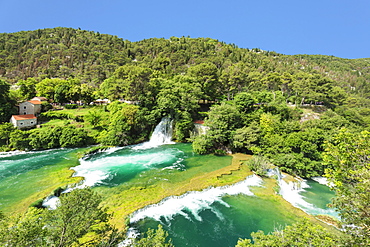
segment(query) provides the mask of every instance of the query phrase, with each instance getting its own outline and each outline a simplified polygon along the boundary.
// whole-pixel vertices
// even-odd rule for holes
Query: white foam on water
[[[70,168],[75,170],[74,177],[80,176],[85,178],[84,182],[80,186],[84,187],[87,186],[93,186],[101,184],[105,180],[117,176],[116,171],[125,169],[143,171],[165,163],[170,161],[174,162],[170,165],[171,169],[184,169],[181,165],[183,158],[179,157],[180,153],[183,156],[183,152],[177,149],[166,149],[164,150],[158,150],[158,152],[152,151],[144,151],[134,152],[125,155],[111,156],[104,156],[97,159],[80,159],[80,165]]]
[[[84,177],[84,179],[82,183],[75,188],[78,188],[91,187],[102,183],[102,181],[110,177],[110,176],[109,172],[107,172],[99,170],[95,170],[91,171],[87,170],[80,170],[82,171],[77,171],[74,175],[74,177],[81,176],[79,177]]]
[[[282,179],[279,181],[280,189],[279,193],[286,201],[290,202],[293,206],[303,209],[304,208],[313,208],[312,204],[308,203],[304,200],[302,195],[298,194],[303,191],[304,191],[304,188],[309,188],[308,184],[304,180],[295,182],[287,182]]]
[[[311,179],[323,185],[325,185],[329,187],[332,187],[331,183],[329,182],[327,178],[323,177],[311,177]]]
[[[175,144],[171,141],[172,135],[172,130],[173,120],[165,116],[156,127],[151,137],[150,141],[143,143],[127,147],[115,147],[102,151],[104,155],[96,159],[80,159],[80,165],[70,168],[75,171],[74,176],[80,176],[86,178],[79,187],[92,186],[100,184],[105,180],[116,175],[113,170],[124,167],[131,169],[136,167],[139,169],[147,169],[159,164],[165,163],[169,160],[176,160],[171,169],[181,168],[181,162],[174,152],[181,152],[178,150],[175,151],[170,149],[163,151],[145,153],[145,150],[157,147],[166,144]],[[108,156],[119,150],[127,148],[137,151],[126,155]]]
[[[202,221],[200,214],[201,211],[208,209],[212,211],[218,218],[223,219],[223,215],[212,207],[212,203],[218,202],[226,207],[230,207],[227,203],[222,200],[222,197],[226,195],[232,195],[243,194],[251,196],[255,195],[249,189],[250,186],[261,186],[263,180],[254,174],[243,181],[230,186],[217,187],[206,189],[202,191],[192,191],[180,196],[174,196],[166,198],[157,204],[150,205],[133,213],[130,218],[130,222],[134,223],[148,217],[160,222],[162,218],[168,222],[176,215],[181,215],[190,220],[192,215],[197,221]]]
[[[104,152],[102,153],[110,154],[122,149],[127,148],[125,147],[112,147],[107,149],[101,152]]]
[[[51,210],[53,210],[57,208],[60,202],[60,199],[58,197],[54,196],[50,196],[48,197],[43,201],[42,206],[46,207]]]
[[[149,141],[133,146],[132,149],[135,150],[147,149],[156,147],[167,144],[174,144],[176,143],[172,141],[173,127],[173,120],[172,120],[168,117],[164,117],[159,124],[158,124],[153,132],[151,137]]]
[[[6,157],[10,157],[22,154],[26,154],[27,153],[26,151],[22,151],[16,150],[16,151],[0,152],[0,158]]]
[[[320,214],[329,215],[333,216],[338,217],[338,215],[334,209],[328,209],[330,208],[325,209],[319,208],[312,204],[305,201],[303,196],[300,193],[306,190],[305,189],[311,187],[307,184],[306,180],[301,179],[297,179],[297,181],[293,182],[287,182],[283,180],[285,179],[280,179],[282,180],[279,180],[280,191],[279,193],[284,199],[290,203],[295,207],[299,208],[305,212],[312,215],[318,215]]]
[[[120,243],[119,242],[118,247],[122,247],[133,246],[133,244],[135,240],[139,235],[140,237],[140,232],[136,229],[131,227],[131,228],[128,229],[126,235],[126,239]]]

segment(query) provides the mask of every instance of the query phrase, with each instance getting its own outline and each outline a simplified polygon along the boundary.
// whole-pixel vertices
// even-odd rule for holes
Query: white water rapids
[[[172,140],[173,130],[173,120],[172,120],[168,117],[164,117],[154,130],[150,139],[148,142],[140,143],[142,144],[134,145],[132,148],[133,150],[146,149],[157,147],[166,144],[175,144]]]
[[[203,221],[199,214],[202,210],[208,209],[212,211],[218,218],[222,219],[224,217],[211,206],[214,202],[218,202],[226,207],[230,207],[227,203],[222,200],[222,197],[226,195],[233,195],[242,194],[251,196],[255,196],[249,189],[250,186],[261,186],[262,182],[261,178],[255,175],[252,175],[243,181],[230,186],[214,187],[200,191],[192,191],[180,196],[174,196],[166,198],[159,203],[158,204],[150,205],[133,213],[130,218],[130,223],[134,223],[148,217],[160,222],[162,218],[167,222],[168,222],[172,219],[174,215],[179,214],[190,220],[189,213],[198,221]]]
[[[310,188],[306,180],[296,177],[294,181],[290,181],[288,182],[284,180],[285,175],[282,174],[278,168],[269,170],[269,176],[277,176],[278,183],[280,188],[279,193],[283,198],[294,206],[301,209],[305,212],[312,215],[328,215],[333,216],[338,218],[338,214],[335,210],[330,208],[324,209],[319,208],[308,202],[304,200],[304,196],[300,194],[306,190],[304,189]],[[321,184],[327,185],[327,182],[325,178],[317,177],[314,179]]]
[[[129,171],[132,170],[142,171],[169,161],[173,161],[171,166],[165,167],[168,169],[180,169],[183,158],[180,157],[182,152],[180,150],[168,148],[159,152],[146,152],[145,150],[152,149],[167,144],[175,144],[171,141],[173,130],[173,121],[168,117],[164,117],[154,130],[149,141],[140,144],[124,147],[113,147],[102,152],[103,156],[96,159],[80,159],[80,165],[70,168],[76,172],[72,175],[75,177],[83,177],[84,179],[80,185],[67,189],[62,193],[67,193],[74,189],[96,186],[104,184],[104,181],[114,178],[120,171],[120,169],[125,168]],[[42,205],[51,209],[55,209],[60,198],[53,196],[49,196],[44,201]],[[112,154],[116,152],[121,151],[124,149],[128,151],[125,154],[116,156]]]

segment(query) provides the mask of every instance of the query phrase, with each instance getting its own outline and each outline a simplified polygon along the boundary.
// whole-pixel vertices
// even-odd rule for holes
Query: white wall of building
[[[36,115],[41,112],[41,105],[39,104],[34,104],[30,102],[27,101],[27,102],[20,103],[19,108],[19,115],[33,114]]]
[[[12,117],[10,122],[14,125],[13,126],[17,127],[18,129],[32,127],[37,125],[37,120],[36,118],[32,119],[17,120],[13,117]]]

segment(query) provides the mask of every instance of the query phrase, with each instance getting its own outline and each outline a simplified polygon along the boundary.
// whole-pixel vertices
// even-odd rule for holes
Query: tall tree
[[[202,135],[197,137],[193,143],[193,148],[195,152],[202,154],[206,153],[210,153],[214,151],[219,150],[229,151],[231,147],[233,135],[236,129],[240,127],[241,123],[241,117],[240,113],[235,105],[231,105],[222,103],[224,104],[212,106],[208,116],[205,121],[204,125],[210,128],[209,129],[206,135]]]
[[[16,102],[10,98],[9,94],[10,86],[6,81],[0,79],[0,123],[4,122],[8,122],[10,119],[12,114],[16,114],[17,112],[15,105]]]
[[[203,92],[206,99],[214,100],[214,99],[218,98],[217,89],[218,79],[218,70],[216,66],[212,63],[202,63],[197,65],[193,66],[188,69],[188,75],[197,79],[201,86],[202,92]]]
[[[223,93],[227,93],[227,100],[231,100],[236,93],[241,91],[241,90],[246,84],[248,73],[245,63],[239,62],[228,67],[223,71],[220,77],[220,81],[222,84]]]
[[[15,85],[19,86],[19,88],[18,90],[23,100],[28,100],[36,96],[36,86],[37,82],[36,79],[32,78],[29,78],[25,80],[21,80]]]
[[[89,188],[76,189],[68,193],[63,193],[60,197],[60,201],[57,208],[53,210],[39,209],[32,207],[24,214],[17,218],[12,222],[10,218],[6,217],[0,213],[0,246],[53,246],[57,247],[70,246],[117,246],[125,237],[123,232],[119,232],[114,226],[110,225],[108,221],[112,216],[108,214],[106,209],[100,206],[101,200],[100,196]]]
[[[352,239],[349,244],[353,246],[369,246],[370,244],[370,178],[370,134],[367,130],[360,133],[352,133],[343,128],[333,139],[330,143],[327,143],[324,155],[324,161],[328,167],[326,176],[333,185],[333,189],[336,193],[336,197],[333,200],[333,205],[339,212],[347,232],[352,235]]]
[[[253,244],[251,239],[239,240],[236,247],[279,247],[304,247],[308,246],[313,247],[335,247],[340,245],[340,242],[337,237],[330,233],[326,231],[326,229],[318,225],[314,225],[307,220],[303,220],[300,222],[298,222],[290,226],[285,227],[285,229],[281,230],[274,231],[272,234],[266,235],[261,231],[256,232],[251,234],[253,239]]]
[[[66,85],[67,83],[67,81],[66,80],[58,79],[59,78],[49,79],[48,78],[41,81],[37,84],[36,85],[37,96],[45,97],[49,99],[54,99],[54,96],[59,86]]]

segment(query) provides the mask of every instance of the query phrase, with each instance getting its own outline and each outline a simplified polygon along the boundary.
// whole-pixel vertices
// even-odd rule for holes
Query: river
[[[166,193],[173,187],[181,186],[192,177],[220,169],[231,162],[231,156],[196,155],[192,151],[191,144],[174,144],[168,137],[172,132],[167,129],[171,122],[162,123],[161,127],[156,128],[150,141],[139,145],[120,148],[113,148],[80,160],[75,158],[80,149],[61,149],[35,152],[4,154],[0,155],[0,210],[7,212],[16,211],[40,197],[44,197],[58,187],[79,182],[78,177],[84,177],[83,181],[71,187],[90,186],[103,195],[107,206],[118,208],[127,206],[122,203],[134,204],[145,203],[136,198],[130,202],[130,198],[125,197],[130,190],[140,188],[161,190],[157,193]],[[298,216],[285,209],[283,204],[274,198],[255,196],[254,189],[265,187],[263,179],[253,175],[234,185],[208,188],[201,191],[189,191],[183,195],[165,197],[161,202],[139,209],[131,215],[131,226],[133,231],[144,231],[162,224],[176,246],[234,246],[239,238],[249,238],[251,232],[262,230],[267,233],[283,227],[296,221]],[[327,214],[336,216],[335,212],[326,206],[333,194],[328,187],[312,180],[302,181],[299,189],[280,183],[282,196],[293,205],[310,214]],[[74,172],[74,178],[69,175]],[[73,171],[67,169],[72,166]]]

